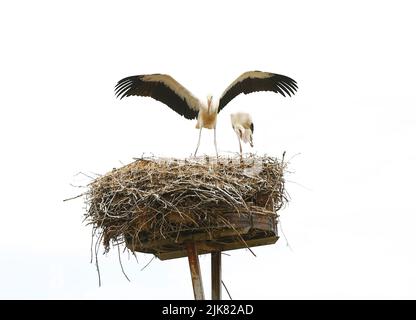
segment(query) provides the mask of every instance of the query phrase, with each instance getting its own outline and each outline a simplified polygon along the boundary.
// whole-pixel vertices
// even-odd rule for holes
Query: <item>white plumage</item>
[[[236,113],[231,115],[231,120],[232,126],[238,138],[240,150],[240,157],[242,157],[242,149],[241,140],[245,143],[249,143],[252,148],[253,146],[253,140],[254,126],[251,115],[247,113]]]

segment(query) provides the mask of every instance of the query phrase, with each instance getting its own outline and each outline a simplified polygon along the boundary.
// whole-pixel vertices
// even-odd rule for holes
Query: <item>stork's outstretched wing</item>
[[[255,71],[250,71],[244,73],[228,86],[220,98],[219,103],[218,112],[222,109],[234,98],[241,93],[247,94],[259,91],[271,91],[282,94],[284,96],[288,95],[290,96],[295,93],[297,89],[297,85],[296,81],[286,76],[267,72]]]
[[[195,97],[184,87],[169,75],[159,74],[151,74],[147,75],[140,75],[127,77],[121,80],[116,84],[115,89],[116,96],[122,98],[133,95],[151,97],[165,104],[173,110],[188,119],[193,119],[197,118],[199,109],[201,104],[199,100]]]

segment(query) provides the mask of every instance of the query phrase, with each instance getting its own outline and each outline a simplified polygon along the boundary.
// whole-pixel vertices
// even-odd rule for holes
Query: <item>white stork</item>
[[[232,126],[238,138],[240,150],[240,158],[242,158],[242,150],[241,139],[245,143],[249,143],[252,148],[253,146],[253,141],[254,125],[250,114],[246,113],[236,113],[231,115],[231,120]]]
[[[267,72],[255,71],[250,71],[244,73],[228,86],[218,101],[218,103],[214,103],[211,95],[207,96],[207,104],[204,104],[183,86],[170,76],[163,74],[152,74],[131,76],[122,79],[116,84],[115,89],[116,96],[122,98],[133,95],[151,97],[165,104],[179,114],[187,119],[197,119],[196,128],[200,129],[197,147],[194,156],[196,156],[200,142],[202,128],[214,129],[214,141],[217,157],[218,157],[216,138],[216,124],[217,114],[234,98],[241,93],[247,94],[258,91],[272,91],[280,94],[284,96],[290,96],[295,93],[297,89],[297,85],[296,81],[286,76]]]

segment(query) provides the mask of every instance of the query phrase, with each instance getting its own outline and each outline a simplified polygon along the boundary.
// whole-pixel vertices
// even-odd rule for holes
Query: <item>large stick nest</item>
[[[204,230],[208,232],[218,226],[223,226],[228,223],[224,217],[225,213],[274,215],[277,219],[277,212],[287,201],[284,185],[284,172],[287,164],[282,160],[270,157],[248,156],[241,161],[237,158],[224,158],[216,159],[204,157],[184,160],[152,158],[143,158],[106,174],[96,179],[90,184],[87,193],[87,208],[86,219],[98,233],[107,252],[111,243],[116,244],[124,243],[127,238],[135,243],[139,243],[161,239],[177,239],[181,232],[200,232]]]

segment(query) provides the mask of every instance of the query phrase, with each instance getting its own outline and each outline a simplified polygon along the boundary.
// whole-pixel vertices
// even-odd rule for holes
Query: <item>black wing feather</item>
[[[198,111],[191,109],[185,99],[176,94],[171,88],[160,81],[144,81],[143,78],[147,75],[138,75],[124,78],[119,81],[118,82],[115,87],[115,95],[121,99],[132,95],[141,96],[151,97],[163,103],[176,112],[187,119],[196,119],[198,115]]]
[[[271,73],[267,73],[270,75],[267,77],[255,77],[255,74],[247,77],[238,82],[223,93],[222,97],[220,98],[218,112],[222,109],[233,99],[241,93],[247,94],[255,92],[264,91],[272,91],[280,94],[286,97],[286,95],[290,96],[295,94],[297,90],[297,85],[296,81],[287,76]],[[263,74],[263,72],[255,71]]]

